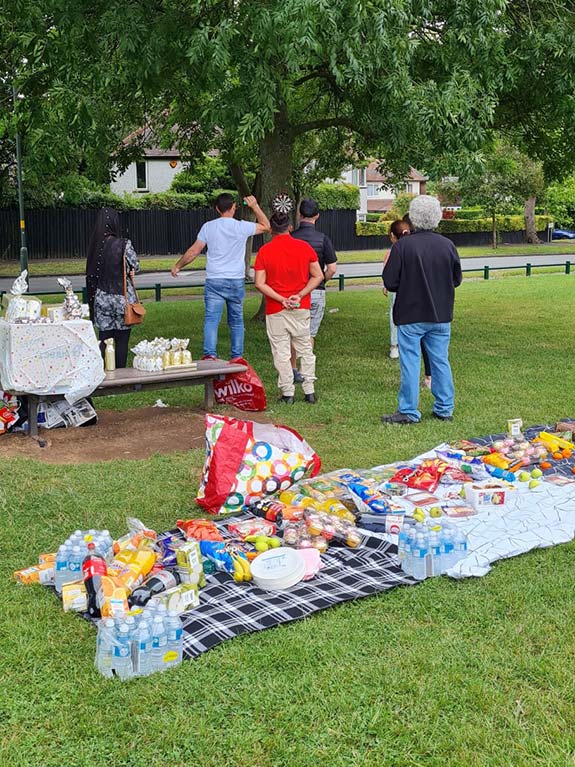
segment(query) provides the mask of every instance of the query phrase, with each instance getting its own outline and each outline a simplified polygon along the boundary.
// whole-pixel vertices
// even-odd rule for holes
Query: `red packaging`
[[[231,405],[241,410],[248,411],[262,411],[266,409],[267,403],[265,389],[261,380],[255,371],[244,358],[236,358],[230,361],[247,366],[247,371],[243,373],[231,373],[218,380],[214,380],[214,395],[216,403]]]
[[[203,540],[216,541],[222,541],[224,540],[215,523],[209,520],[188,519],[190,520],[177,520],[176,525],[184,534],[187,539],[191,539],[199,541]]]
[[[259,518],[231,522],[227,525],[228,531],[232,534],[244,540],[247,536],[256,535],[260,535],[269,537],[276,534],[276,525],[272,522]]]

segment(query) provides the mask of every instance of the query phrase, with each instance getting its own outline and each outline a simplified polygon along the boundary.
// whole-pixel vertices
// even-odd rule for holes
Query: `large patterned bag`
[[[257,498],[283,491],[303,478],[308,470],[313,477],[319,473],[321,466],[320,458],[297,432],[287,427],[265,424],[206,414],[206,455],[197,499],[198,504],[211,513],[220,514],[239,511],[244,505]]]

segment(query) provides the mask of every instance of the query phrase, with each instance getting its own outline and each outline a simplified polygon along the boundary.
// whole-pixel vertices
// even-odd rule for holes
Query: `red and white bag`
[[[312,477],[319,473],[321,466],[320,458],[300,435],[289,427],[265,424],[206,414],[206,456],[196,502],[210,513],[221,514],[239,511],[245,505],[258,498],[283,491],[302,479],[308,471]]]
[[[231,373],[225,376],[220,380],[215,380],[213,385],[215,400],[218,404],[232,405],[241,410],[248,411],[262,411],[266,409],[267,403],[265,389],[261,380],[255,371],[244,358],[235,358],[232,362],[247,366],[248,370],[243,373]]]

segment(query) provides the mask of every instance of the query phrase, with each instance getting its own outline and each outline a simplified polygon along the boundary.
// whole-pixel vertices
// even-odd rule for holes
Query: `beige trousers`
[[[305,394],[314,393],[315,369],[316,358],[313,352],[310,333],[310,311],[306,309],[285,310],[266,316],[266,326],[275,368],[278,373],[278,384],[283,396],[294,396],[295,390],[291,360],[291,346],[293,345],[297,356],[300,360],[300,371],[304,380],[302,386]]]

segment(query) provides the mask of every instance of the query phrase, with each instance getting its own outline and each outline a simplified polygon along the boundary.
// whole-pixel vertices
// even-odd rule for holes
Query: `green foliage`
[[[223,159],[219,156],[203,155],[195,161],[190,162],[187,168],[175,175],[169,191],[181,194],[194,194],[201,193],[206,195],[206,199],[210,200],[218,194],[213,190],[235,188],[234,182]]]
[[[443,219],[440,223],[437,232],[444,234],[478,232],[490,232],[492,228],[492,218],[456,219]],[[356,222],[356,233],[361,236],[380,236],[388,234],[391,221],[382,221],[378,223],[362,222]],[[497,229],[501,231],[524,231],[525,223],[523,216],[515,215],[502,215],[496,217]],[[541,231],[545,230],[548,222],[553,220],[548,216],[535,216],[536,230]]]
[[[169,209],[186,209],[204,207],[208,206],[208,199],[207,195],[201,193],[191,194],[183,194],[167,191],[165,192],[139,195],[139,199],[140,203],[138,207],[146,208]]]
[[[460,219],[471,220],[485,217],[485,213],[484,209],[480,206],[476,206],[474,207],[462,208],[456,211],[455,212],[455,218]]]
[[[560,183],[550,185],[546,191],[545,199],[547,207],[557,226],[561,228],[575,229],[575,176],[570,176]]]
[[[321,183],[311,190],[311,195],[318,203],[320,210],[351,209],[356,211],[359,207],[359,189],[356,185],[341,183]]]
[[[388,213],[394,217],[391,220],[401,219],[408,213],[410,204],[416,195],[405,192],[399,192],[394,199],[392,207]]]

